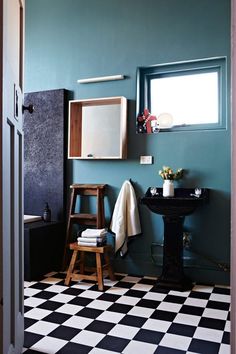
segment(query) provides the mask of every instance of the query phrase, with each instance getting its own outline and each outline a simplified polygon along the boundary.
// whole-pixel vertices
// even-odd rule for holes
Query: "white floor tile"
[[[126,295],[122,296],[115,302],[118,303],[125,304],[135,306],[140,300],[140,298],[129,296],[124,296]]]
[[[33,282],[28,281],[24,281],[24,288],[26,288],[33,285],[37,283],[36,281],[31,281]]]
[[[110,287],[115,286],[115,284],[119,281],[117,280],[113,280],[115,281],[108,279],[110,278],[105,278],[103,282],[104,282],[104,286],[109,286]]]
[[[157,346],[153,344],[141,342],[133,340],[125,347],[125,348],[122,353],[125,354],[133,354],[138,353],[153,354],[155,351]]]
[[[58,283],[62,281],[62,279],[52,277],[48,277],[48,278],[42,280],[41,282],[43,283],[50,284],[54,284]]]
[[[152,330],[165,333],[167,332],[172,322],[163,321],[163,320],[152,319],[148,319],[144,324],[142,327],[143,329]]]
[[[52,301],[63,303],[67,303],[73,299],[74,299],[74,296],[65,294],[57,294],[50,299]]]
[[[210,300],[222,302],[230,303],[231,300],[231,296],[229,295],[214,293],[212,293],[210,297]]]
[[[174,334],[166,333],[164,337],[162,339],[159,344],[161,346],[182,350],[187,350],[189,346],[192,339],[192,338]]]
[[[85,291],[77,296],[81,296],[85,298],[94,299],[99,298],[97,297],[101,296],[102,293],[99,291],[85,290],[87,291]]]
[[[155,310],[156,309],[147,308],[138,306],[134,306],[128,313],[129,315],[133,315],[142,317],[149,318]]]
[[[229,332],[231,331],[231,325],[230,321],[227,320],[225,326],[224,331]]]
[[[179,312],[182,306],[182,304],[166,302],[162,302],[158,307],[158,310],[170,311],[171,312],[177,312],[175,313]]]
[[[230,345],[225,344],[221,344],[219,351],[219,353],[217,354],[230,354],[231,352],[231,350]]]
[[[175,318],[173,322],[176,323],[190,325],[194,326],[198,326],[199,322],[200,322],[201,316],[192,315],[186,314],[178,313]]]
[[[201,316],[210,318],[226,320],[228,316],[228,311],[218,310],[219,309],[206,308]]]
[[[192,289],[192,291],[197,291],[209,293],[213,293],[212,292],[214,288],[213,286],[207,285],[195,285]]]
[[[120,324],[117,324],[116,326],[112,328],[110,332],[107,334],[109,335],[122,338],[129,339],[133,339],[134,337],[140,329],[136,327],[133,327]]]
[[[167,294],[159,293],[152,292],[148,292],[144,295],[143,299],[147,299],[157,301],[163,301]]]
[[[71,286],[71,288],[75,288],[83,290],[86,290],[92,287],[94,284],[91,283],[79,282],[78,283]]]
[[[70,304],[65,304],[63,305],[54,311],[57,312],[63,313],[67,314],[74,315],[84,308],[85,307],[81,306]]]
[[[93,301],[87,305],[87,307],[92,308],[98,309],[101,310],[105,310],[109,308],[113,303],[108,301],[99,300],[95,300]]]
[[[26,329],[27,333],[28,332],[34,333],[46,336],[58,327],[59,327],[59,324],[57,324],[45,321],[38,321],[31,326]]]
[[[141,277],[127,276],[126,276],[121,280],[125,282],[136,283],[142,279]]]
[[[223,335],[223,331],[219,330],[217,330],[209,328],[202,327],[198,327],[195,332],[193,337],[198,339],[211,341],[213,342],[220,343],[222,339]]]
[[[136,284],[132,287],[132,290],[137,290],[144,291],[148,292],[146,291],[150,291],[150,290],[153,286],[151,285],[138,283]]]
[[[50,354],[54,354],[58,351],[66,344],[67,344],[67,341],[56,338],[49,337],[45,337],[43,338],[31,347],[31,349],[44,353]]]
[[[91,354],[117,354],[117,352],[107,350],[98,348],[94,348],[88,353]]]
[[[84,330],[83,330],[74,337],[71,341],[72,342],[82,344],[84,345],[95,346],[105,337],[105,334],[95,332]]]
[[[108,293],[116,295],[123,295],[130,289],[126,288],[118,287],[115,286],[111,288],[106,291],[106,293]]]
[[[37,294],[42,291],[41,289],[27,288],[24,290],[24,295],[27,296],[33,296]]]
[[[206,306],[208,302],[208,300],[195,298],[189,297],[189,299],[188,297],[184,303],[184,305],[194,306],[199,307],[206,307]]]
[[[92,321],[93,323],[93,319],[88,318],[80,316],[72,316],[72,317],[65,321],[63,324],[65,326],[71,327],[79,329],[83,329],[87,327]]]
[[[58,293],[60,293],[66,290],[68,287],[60,285],[57,285],[55,284],[47,288],[47,291]]]
[[[183,292],[171,290],[168,294],[171,295],[177,296],[188,297],[191,291],[183,291]]]
[[[102,321],[104,321],[112,323],[117,323],[127,314],[122,313],[114,312],[108,310],[101,313],[96,319]]]
[[[25,306],[36,307],[45,302],[47,300],[43,299],[42,299],[34,297],[31,297],[27,298],[24,302],[24,304]]]
[[[31,318],[33,319],[40,320],[49,315],[50,313],[51,315],[51,311],[45,309],[33,308],[33,309],[27,312],[26,312],[24,316],[27,318]]]

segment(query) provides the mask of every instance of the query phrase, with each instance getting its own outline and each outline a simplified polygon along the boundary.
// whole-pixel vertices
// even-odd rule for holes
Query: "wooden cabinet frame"
[[[75,100],[69,101],[68,147],[68,159],[123,159],[127,158],[127,99],[122,96],[118,97],[112,97],[91,99]],[[116,111],[118,110],[116,125],[118,126],[118,131],[119,135],[114,140],[112,134],[107,134],[104,130],[106,122],[109,122],[110,117],[104,115],[104,125],[100,114],[99,127],[95,117],[94,123],[98,128],[96,135],[92,139],[88,132],[83,129],[88,122],[85,121],[85,113],[88,106],[92,108],[91,112],[95,112],[96,108],[105,110],[106,108],[111,109],[116,106]],[[100,144],[105,146],[101,154],[94,154],[92,150],[91,153],[84,153],[83,145],[85,141],[89,141],[92,147],[93,141],[99,145],[99,136],[103,137]],[[113,139],[110,145],[116,142],[115,153],[114,152],[110,154],[109,151],[105,151],[106,147],[106,139]],[[116,116],[113,116],[111,120],[116,120]],[[93,118],[90,113],[90,119]]]

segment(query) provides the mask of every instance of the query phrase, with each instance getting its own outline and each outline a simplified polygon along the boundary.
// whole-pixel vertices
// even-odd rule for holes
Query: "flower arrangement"
[[[159,175],[165,180],[178,180],[182,178],[183,174],[183,170],[184,169],[180,168],[175,172],[174,173],[173,169],[167,166],[163,166],[162,170],[159,171]]]

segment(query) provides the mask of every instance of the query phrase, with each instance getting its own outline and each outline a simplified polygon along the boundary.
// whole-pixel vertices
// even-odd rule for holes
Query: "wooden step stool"
[[[63,266],[62,264],[63,269],[66,269],[68,262],[68,246],[71,241],[72,243],[72,228],[73,224],[85,225],[90,226],[94,226],[97,228],[105,228],[104,201],[104,197],[106,184],[73,184],[70,186],[71,190],[71,195],[68,220],[67,227],[65,245],[63,260]],[[97,198],[96,203],[96,214],[86,213],[76,213],[75,211],[77,196],[94,196]]]
[[[112,247],[109,245],[99,247],[81,246],[76,242],[70,244],[70,248],[73,252],[70,263],[67,273],[65,281],[65,285],[69,285],[71,280],[75,281],[84,280],[95,280],[98,284],[98,289],[102,291],[104,287],[103,280],[103,270],[108,270],[109,278],[112,280],[116,280],[110,263],[110,258],[109,253],[112,252]],[[96,267],[94,268],[91,267],[89,268],[85,266],[85,256],[86,252],[90,253],[94,253],[96,256]],[[85,274],[84,275],[85,271],[95,271],[96,275],[89,275]],[[76,264],[79,264],[80,274],[74,272]],[[103,254],[105,261],[104,266],[102,263],[101,257]],[[75,262],[77,261],[78,252],[80,255],[79,262]]]

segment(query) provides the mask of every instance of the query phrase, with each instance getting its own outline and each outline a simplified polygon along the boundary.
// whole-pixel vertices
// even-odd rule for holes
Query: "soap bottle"
[[[46,203],[45,206],[43,214],[43,220],[46,222],[50,222],[51,220],[51,211],[49,207],[48,203]]]

